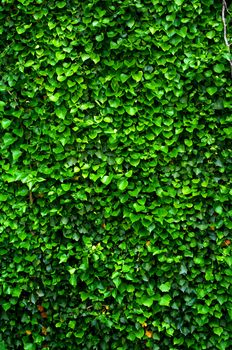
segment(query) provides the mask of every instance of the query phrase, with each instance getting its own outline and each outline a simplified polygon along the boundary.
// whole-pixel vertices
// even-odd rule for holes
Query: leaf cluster
[[[0,348],[33,350],[48,349],[109,349],[128,350],[231,349],[232,306],[231,293],[232,264],[231,247],[231,222],[232,172],[231,149],[232,128],[231,105],[232,92],[227,54],[223,41],[223,28],[220,17],[221,5],[219,1],[207,0],[175,1],[147,0],[90,1],[64,0],[3,0],[0,5],[0,149],[0,252],[1,260],[0,295]]]

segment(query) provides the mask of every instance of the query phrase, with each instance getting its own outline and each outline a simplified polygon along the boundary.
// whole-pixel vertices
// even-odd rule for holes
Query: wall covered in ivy
[[[26,350],[55,349],[145,350],[232,349],[232,269],[231,240],[232,118],[231,113],[232,89],[228,49],[225,44],[220,1],[212,0],[100,0],[61,0],[2,0],[0,6],[0,266],[0,349]],[[227,35],[230,40],[229,15],[226,11]]]

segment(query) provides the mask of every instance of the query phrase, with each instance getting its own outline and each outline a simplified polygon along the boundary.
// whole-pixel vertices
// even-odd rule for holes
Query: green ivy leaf
[[[70,284],[75,287],[77,286],[77,275],[75,274],[71,274],[71,277],[69,279]]]
[[[141,339],[144,335],[144,330],[142,327],[137,330],[136,329],[134,333],[136,337],[137,338]]]
[[[186,139],[185,138],[184,143],[187,145],[185,146],[191,147],[193,144],[192,140],[188,139],[190,140]]]
[[[220,74],[221,73],[225,70],[225,68],[224,64],[216,64],[213,69],[214,69],[215,72]]]
[[[75,320],[71,320],[70,322],[69,320],[68,326],[69,328],[74,329],[76,328],[76,321]]]
[[[5,129],[6,129],[11,125],[12,121],[13,120],[5,119],[6,118],[2,119],[1,123],[4,130]]]
[[[18,297],[17,298],[21,295],[22,290],[18,287],[14,287],[16,288],[13,288],[12,292],[12,296],[14,297]]]
[[[191,193],[192,191],[190,187],[188,186],[184,186],[182,189],[182,193],[185,195],[187,195]]]
[[[12,136],[13,135],[9,133],[5,133],[3,137],[3,142],[5,146],[9,146],[15,142],[16,140],[16,138]]]
[[[134,203],[133,206],[136,211],[137,212],[144,211],[145,210],[145,206],[143,205],[139,205],[138,203]]]
[[[183,38],[185,38],[187,34],[188,28],[186,26],[182,26],[180,30],[178,30],[178,34]]]
[[[181,6],[183,4],[184,0],[174,0],[175,3],[179,6]]]
[[[217,91],[217,87],[208,87],[206,90],[211,96],[215,94]]]
[[[57,3],[57,7],[60,8],[64,8],[66,5],[66,1],[60,1],[58,2]]]
[[[10,309],[11,305],[11,303],[9,302],[4,302],[6,303],[2,303],[2,308],[6,311]]]
[[[222,327],[214,327],[213,330],[213,332],[219,336],[221,336],[221,335],[224,331]]]
[[[65,191],[66,191],[66,192],[70,190],[71,186],[71,183],[63,183],[65,184],[61,184],[61,188]]]
[[[227,127],[229,128],[223,128],[223,130],[227,136],[231,136],[232,134],[232,127]]]
[[[113,178],[113,177],[112,173],[111,175],[107,175],[103,176],[103,178],[101,180],[102,183],[106,185],[109,185],[111,182]]]
[[[22,231],[18,233],[18,235],[21,241],[24,241],[26,239],[27,235],[24,231]]]
[[[50,100],[53,102],[57,102],[59,99],[61,95],[61,93],[59,92],[55,93],[54,95],[50,94],[48,95]]]
[[[223,213],[223,209],[222,206],[218,205],[217,207],[216,205],[215,212],[220,215]]]
[[[154,297],[147,297],[145,296],[141,298],[138,300],[138,302],[141,306],[142,305],[149,307],[151,307],[154,301]]]
[[[159,305],[164,306],[169,306],[172,299],[170,295],[169,294],[165,294],[167,295],[162,296],[159,301]]]
[[[162,284],[158,287],[162,292],[168,292],[171,288],[171,283],[170,282],[167,282]]]
[[[206,35],[207,38],[212,39],[215,35],[215,31],[212,30],[212,31],[207,32]]]
[[[57,51],[55,55],[58,60],[64,60],[66,56],[66,54],[58,51],[58,53]]]
[[[36,350],[36,345],[32,343],[24,343],[24,350]]]
[[[136,82],[140,82],[143,76],[143,72],[141,71],[137,71],[139,72],[132,73],[132,77]]]
[[[126,82],[129,78],[129,75],[127,75],[123,73],[121,74],[120,75],[120,79],[122,83]]]
[[[127,179],[122,179],[124,178],[120,179],[119,179],[117,183],[119,190],[124,191],[127,187],[129,183],[128,183]]]
[[[65,117],[67,113],[67,109],[63,106],[60,107],[56,109],[55,110],[56,115],[60,118],[63,119],[65,119]]]
[[[129,115],[133,116],[137,113],[138,109],[137,107],[128,106],[124,106],[125,110]]]
[[[13,152],[12,153],[13,159],[14,161],[18,159],[22,154],[22,151],[18,150],[19,149],[15,149],[11,151]]]

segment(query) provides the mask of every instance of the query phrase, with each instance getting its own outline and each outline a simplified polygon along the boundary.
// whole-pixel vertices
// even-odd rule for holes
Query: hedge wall
[[[231,239],[232,118],[231,113],[232,89],[228,51],[224,41],[220,1],[212,0],[104,0],[61,0],[2,0],[0,7],[0,63],[1,67],[0,88],[0,148],[0,250],[1,260],[0,295],[0,349],[44,349],[110,349],[127,350],[232,349],[232,270]],[[230,40],[229,16],[227,12],[227,35]]]

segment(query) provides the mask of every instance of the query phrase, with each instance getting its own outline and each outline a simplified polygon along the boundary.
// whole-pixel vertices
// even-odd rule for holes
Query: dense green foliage
[[[231,156],[232,117],[231,112],[232,90],[227,48],[224,43],[220,0],[119,0],[63,1],[2,0],[0,7],[0,63],[1,67],[0,88],[0,233],[1,276],[0,281],[0,349],[28,350],[47,349],[116,349],[127,350],[232,349],[232,313],[231,196],[232,161]]]

